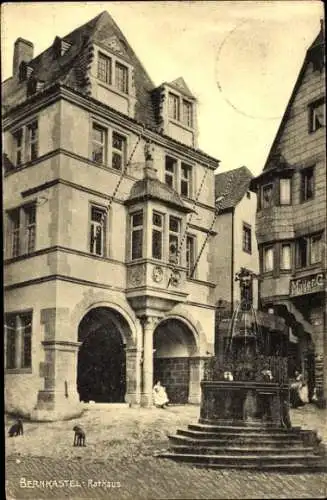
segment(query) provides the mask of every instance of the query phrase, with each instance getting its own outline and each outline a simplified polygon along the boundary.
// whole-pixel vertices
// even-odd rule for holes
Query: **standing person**
[[[291,407],[296,408],[302,406],[307,402],[307,387],[304,381],[303,376],[298,370],[295,370],[294,379],[290,386],[290,397]]]
[[[165,408],[168,406],[169,400],[164,386],[162,386],[160,381],[157,381],[153,388],[153,397],[154,405],[158,407]]]

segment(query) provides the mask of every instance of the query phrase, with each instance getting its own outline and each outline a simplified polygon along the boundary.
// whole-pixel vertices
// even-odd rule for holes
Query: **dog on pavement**
[[[23,423],[21,419],[18,419],[10,428],[8,432],[9,436],[9,437],[13,437],[17,436],[22,435],[24,434],[23,427]]]
[[[85,441],[85,433],[82,428],[78,426],[74,426],[73,429],[74,433],[74,442],[73,446],[86,446]]]

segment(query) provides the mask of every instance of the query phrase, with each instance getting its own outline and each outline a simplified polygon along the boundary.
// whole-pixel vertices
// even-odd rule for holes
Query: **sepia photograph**
[[[327,216],[325,27],[324,4],[319,0],[150,1],[63,2],[8,2],[1,5],[2,196],[4,321],[3,329],[5,470],[4,487],[7,500],[72,499],[267,499],[327,498]]]

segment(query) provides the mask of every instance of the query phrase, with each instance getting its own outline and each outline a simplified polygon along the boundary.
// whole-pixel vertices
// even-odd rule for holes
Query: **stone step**
[[[201,455],[221,455],[228,456],[238,454],[243,456],[256,455],[262,456],[279,455],[287,456],[302,455],[308,455],[313,454],[313,447],[296,446],[288,448],[289,447],[278,447],[280,448],[269,446],[262,447],[236,446],[231,446],[227,447],[223,446],[197,446],[177,444],[170,446],[170,450],[178,454],[193,454],[195,453]]]
[[[313,473],[326,472],[327,468],[326,463],[321,460],[311,461],[307,463],[300,461],[292,461],[292,463],[265,463],[261,461],[254,463],[248,463],[250,462],[243,463],[239,461],[237,462],[224,462],[216,463],[200,462],[192,460],[186,462],[187,464],[193,467],[200,468],[213,469],[250,470],[271,471],[287,473],[301,473],[308,472]],[[176,458],[176,454],[166,452],[156,456],[163,458],[172,459],[179,462],[184,460],[185,455],[182,455],[181,459]]]
[[[219,438],[238,439],[242,438],[249,437],[256,440],[265,438],[278,439],[276,440],[288,438],[287,439],[301,440],[302,436],[300,432],[283,433],[271,431],[271,432],[260,433],[256,432],[249,432],[245,433],[241,430],[227,433],[223,430],[218,431],[214,432],[186,429],[178,429],[176,434],[191,437],[199,439]]]
[[[289,429],[273,426],[260,426],[256,425],[244,426],[222,425],[216,425],[208,424],[196,423],[194,424],[189,424],[188,429],[207,432],[219,432],[230,433],[241,432],[244,434],[259,433],[261,437],[261,435],[274,433],[283,435],[292,433],[296,434],[301,431],[301,427],[293,427]]]
[[[231,440],[230,436],[209,438],[201,438],[201,439],[183,435],[176,434],[174,435],[169,435],[169,440],[174,444],[188,444],[191,446],[227,446],[231,446],[231,442],[234,446],[241,445],[251,445],[251,444],[259,446],[272,446],[276,447],[283,446],[300,446],[303,440],[292,437],[285,437],[284,439],[262,438],[258,439],[258,437],[241,436],[235,437]]]
[[[277,454],[271,454],[263,456],[259,455],[251,454],[244,455],[236,453],[230,455],[222,454],[216,454],[182,453],[171,452],[167,451],[156,455],[161,458],[166,458],[187,463],[198,464],[204,464],[208,466],[214,465],[218,466],[234,468],[240,468],[240,466],[247,466],[260,469],[264,467],[272,467],[278,465],[280,469],[282,465],[292,467],[295,465],[298,467],[323,467],[327,468],[326,462],[322,459],[313,454]]]

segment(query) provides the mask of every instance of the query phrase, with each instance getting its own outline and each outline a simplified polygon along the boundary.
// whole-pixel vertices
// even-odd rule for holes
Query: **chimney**
[[[34,47],[32,42],[18,37],[14,45],[13,68],[13,76],[19,75],[19,67],[22,61],[29,63],[33,58]]]

